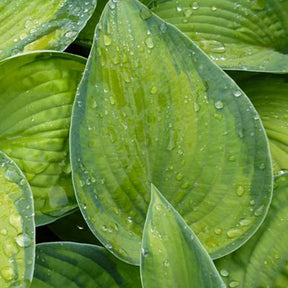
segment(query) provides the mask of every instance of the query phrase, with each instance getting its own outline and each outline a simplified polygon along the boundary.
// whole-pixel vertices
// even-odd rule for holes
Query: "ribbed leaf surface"
[[[270,147],[272,155],[274,174],[278,175],[282,172],[288,170],[288,103],[287,99],[288,91],[288,78],[286,75],[258,74],[245,73],[238,74],[234,73],[232,76],[244,91],[245,91],[259,113],[269,139]]]
[[[85,66],[85,59],[67,54],[54,52],[37,52],[14,57],[0,62],[0,149],[9,155],[18,165],[24,173],[31,186],[34,198],[37,225],[51,221],[76,206],[71,179],[71,172],[68,149],[68,136],[72,106],[78,84]]]
[[[288,2],[276,0],[208,0],[181,0],[177,1],[173,0],[157,0],[149,2],[153,12],[154,12],[166,21],[173,24],[188,36],[216,62],[217,64],[226,69],[261,71],[288,72],[287,38],[288,34]]]
[[[288,238],[287,232],[288,226],[288,202],[287,198],[288,188],[288,173],[276,178],[273,200],[268,215],[263,224],[254,236],[242,247],[234,253],[216,261],[216,264],[225,282],[230,287],[244,288],[251,287],[271,287],[284,288],[288,286],[288,248],[287,244]]]
[[[270,202],[272,174],[268,143],[261,121],[254,119],[258,115],[251,103],[239,87],[181,32],[158,18],[137,1],[129,0],[116,2],[111,1],[105,8],[97,29],[93,47],[74,107],[71,132],[71,156],[76,192],[80,206],[89,226],[102,243],[118,256],[132,263],[138,263],[142,232],[150,199],[150,182],[154,183],[183,217],[212,256],[217,258],[235,249],[250,237],[262,221]],[[242,218],[249,219],[244,225],[240,225]]]
[[[96,5],[96,0],[87,0],[83,1],[73,0],[32,0],[28,1],[24,0],[1,0],[0,5],[0,59],[25,51],[50,49],[48,50],[64,50],[68,45],[72,43],[93,13]]]
[[[36,261],[34,277],[31,288],[60,288],[64,287],[75,288],[122,288],[141,287],[140,278],[139,267],[131,266],[120,261],[111,255],[105,248],[91,245],[68,242],[57,242],[53,243],[45,243],[37,245],[36,250]]]

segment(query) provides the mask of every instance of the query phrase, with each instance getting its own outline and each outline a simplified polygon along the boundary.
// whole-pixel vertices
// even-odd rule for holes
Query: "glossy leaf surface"
[[[216,269],[211,258],[199,241],[196,236],[183,219],[165,198],[160,193],[155,186],[152,185],[151,198],[151,202],[148,209],[146,221],[144,226],[141,259],[141,276],[143,287],[152,288],[158,288],[175,287],[188,288],[193,287],[204,288],[213,287],[217,288],[226,287]]]
[[[269,139],[270,147],[272,155],[274,174],[279,175],[283,171],[288,171],[288,103],[287,99],[288,91],[288,79],[287,75],[257,74],[251,73],[237,74],[233,73],[232,76],[249,97],[260,115],[260,116]]]
[[[143,5],[136,1],[129,0],[116,2],[111,1],[105,8],[96,31],[96,37],[75,104],[72,118],[71,139],[70,147],[75,188],[80,207],[92,231],[103,244],[119,257],[133,263],[138,263],[143,228],[150,199],[150,182],[154,183],[182,216],[214,258],[230,252],[246,241],[261,223],[270,202],[272,174],[268,144],[261,121],[254,119],[258,114],[246,96],[235,83],[181,32],[150,13]],[[242,219],[246,219],[245,225],[240,225]]]
[[[71,171],[68,150],[68,136],[72,106],[75,97],[76,89],[85,66],[85,60],[79,57],[57,52],[37,52],[14,57],[0,62],[0,149],[12,158],[24,173],[31,186],[34,198],[36,221],[38,225],[54,220],[76,206],[71,179]]]
[[[171,0],[158,0],[149,2],[153,12],[169,23],[173,24],[186,34],[218,64],[225,69],[240,70],[286,72],[288,71],[287,39],[288,33],[288,2],[276,0],[217,0],[181,0],[177,1]]]
[[[287,232],[288,226],[288,202],[287,198],[288,188],[288,174],[286,173],[276,179],[273,200],[268,215],[263,224],[254,236],[242,247],[234,253],[216,261],[216,264],[225,282],[232,287],[242,288],[251,287],[270,287],[285,288],[288,284],[288,248],[287,244],[288,238]]]
[[[30,187],[25,177],[15,163],[2,152],[0,152],[0,225],[0,241],[1,245],[0,252],[0,287],[4,288],[9,287],[28,287],[32,279],[34,266],[35,246],[35,231],[34,214],[32,194]]]
[[[39,50],[64,50],[68,45],[72,43],[93,13],[96,5],[96,0],[79,1],[77,0],[33,0],[29,1],[23,0],[3,0],[0,4],[0,59],[6,58],[24,51]]]
[[[36,261],[34,277],[31,288],[60,288],[64,287],[75,288],[98,288],[103,287],[120,288],[141,287],[139,272],[139,267],[131,266],[120,261],[109,253],[105,248],[91,245],[68,242],[57,242],[53,243],[45,243],[37,245],[36,250]]]

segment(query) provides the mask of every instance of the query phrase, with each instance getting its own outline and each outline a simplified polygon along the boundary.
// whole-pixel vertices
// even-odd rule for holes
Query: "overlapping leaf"
[[[288,91],[288,80],[287,75],[279,75],[263,74],[265,75],[250,73],[239,74],[233,73],[232,76],[238,83],[248,96],[254,105],[260,115],[265,129],[269,139],[272,156],[274,172],[277,175],[284,171],[288,171],[288,103],[287,99]]]
[[[141,287],[139,268],[123,263],[111,255],[105,248],[91,245],[67,242],[56,242],[52,243],[46,243],[37,245],[36,250],[36,261],[34,277],[31,288],[56,288],[60,287],[79,288],[93,288],[102,287],[120,288]]]
[[[129,262],[138,263],[142,232],[150,197],[150,182],[154,183],[183,217],[213,257],[219,257],[234,250],[251,236],[263,220],[270,202],[272,174],[270,156],[266,136],[258,115],[251,103],[235,83],[181,32],[158,18],[137,1],[108,2],[96,31],[95,40],[74,108],[71,131],[71,154],[74,183],[80,207],[90,227],[104,245],[116,255]]]
[[[96,6],[96,0],[88,0],[84,1],[72,0],[3,0],[0,4],[0,59],[25,51],[49,49],[50,50],[64,50],[70,44],[71,44],[91,16]]]
[[[32,193],[25,177],[13,161],[0,151],[0,220],[0,241],[1,245],[0,254],[0,287],[4,288],[9,287],[28,287],[32,279],[34,266],[35,246],[35,234],[34,213]]]
[[[288,5],[287,1],[272,0],[217,0],[181,0],[177,1],[171,0],[158,0],[154,1],[147,1],[154,12],[166,21],[176,26],[187,35],[218,64],[225,69],[261,71],[288,72],[287,38],[288,34]]]
[[[193,232],[178,213],[160,193],[155,186],[152,185],[151,198],[143,233],[142,251],[141,260],[141,276],[143,287],[152,288],[158,288],[175,287],[188,288],[192,287],[203,288],[213,287],[217,288],[226,287],[215,267],[210,257]]]
[[[97,8],[94,12],[92,16],[89,20],[84,28],[79,34],[76,40],[77,43],[86,47],[91,48],[93,40],[95,28],[98,23],[103,10],[105,6],[108,1],[106,0],[102,0],[97,2]]]
[[[18,165],[24,173],[32,188],[34,199],[36,218],[37,224],[43,224],[54,219],[76,206],[71,179],[71,171],[68,150],[68,136],[71,112],[77,86],[85,66],[85,59],[67,54],[54,52],[37,52],[11,58],[0,62],[0,149],[9,155]]]
[[[288,202],[287,198],[288,188],[288,173],[276,178],[273,200],[267,217],[257,233],[242,247],[234,253],[216,261],[217,267],[226,283],[230,285],[229,287],[245,288],[248,287],[272,287],[283,288],[288,286],[288,248],[287,244],[288,238],[287,232],[288,226]]]

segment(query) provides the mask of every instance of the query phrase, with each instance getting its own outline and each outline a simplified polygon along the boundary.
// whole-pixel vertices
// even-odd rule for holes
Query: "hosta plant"
[[[198,0],[140,1],[136,0],[84,1],[69,0],[37,1],[12,1],[0,3],[1,42],[0,61],[0,177],[1,187],[0,207],[0,287],[130,287],[134,288],[173,287],[243,287],[288,287],[288,251],[286,247],[288,220],[286,195],[288,191],[288,91],[287,24],[288,6],[287,1],[269,0]]]

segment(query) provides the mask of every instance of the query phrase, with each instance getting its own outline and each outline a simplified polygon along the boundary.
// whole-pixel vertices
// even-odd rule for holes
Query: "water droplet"
[[[108,243],[104,246],[109,250],[111,250],[113,248],[111,243]]]
[[[156,204],[156,206],[155,207],[157,211],[161,211],[162,210],[162,206],[160,204]]]
[[[162,24],[161,22],[160,29],[161,33],[165,33],[166,32],[168,28],[166,23],[164,21]]]
[[[152,49],[154,46],[153,39],[151,37],[147,37],[145,40],[145,45],[148,47],[146,48]]]
[[[214,103],[216,109],[218,109],[218,110],[223,108],[224,106],[223,102],[219,100],[220,101],[216,101],[215,104]]]
[[[263,170],[265,169],[265,164],[263,163],[262,162],[259,166],[260,169]]]
[[[227,234],[228,238],[234,238],[241,235],[242,234],[241,230],[236,228],[233,228],[229,230],[228,229]]]
[[[141,19],[145,20],[149,19],[152,15],[152,14],[151,10],[143,7],[140,11],[140,15]]]
[[[16,245],[15,241],[14,241],[11,239],[7,239],[3,244],[3,251],[6,256],[11,257],[16,254],[17,254],[19,250],[17,246]]]
[[[281,257],[279,254],[275,253],[274,256],[275,259],[280,259]]]
[[[70,38],[72,38],[76,36],[77,34],[77,32],[75,31],[68,31],[65,35],[65,37]]]
[[[176,175],[176,179],[177,181],[181,181],[183,178],[184,176],[181,172]]]
[[[238,185],[237,190],[236,192],[239,197],[243,196],[243,195],[245,192],[245,190],[243,186],[242,185]]]
[[[254,215],[257,217],[262,215],[264,211],[265,206],[263,205],[261,205],[261,206],[257,208],[254,212]]]
[[[237,161],[236,160],[236,157],[234,155],[230,155],[228,158],[228,161],[233,162]]]
[[[247,219],[243,218],[245,219],[241,219],[239,223],[241,226],[249,226],[252,222],[252,220],[251,219]]]
[[[133,218],[130,216],[127,217],[127,222],[131,224],[133,223]]]
[[[240,90],[235,90],[234,92],[233,90],[233,95],[236,97],[240,97],[242,94]]]
[[[229,284],[229,286],[230,288],[234,288],[239,286],[239,282],[235,281],[231,281]]]
[[[153,94],[153,95],[157,93],[158,89],[156,86],[154,86],[150,89],[150,93]]]
[[[22,186],[26,184],[26,180],[23,178],[22,178],[19,183],[21,186]]]
[[[114,10],[116,6],[114,1],[109,1],[109,6],[111,10]]]
[[[11,214],[9,218],[9,223],[16,229],[18,233],[20,233],[22,229],[22,220],[20,215],[16,214]]]
[[[111,96],[109,99],[111,105],[114,105],[115,103],[115,99]]]
[[[30,237],[26,234],[22,233],[24,234],[19,234],[15,239],[16,242],[19,247],[27,247],[31,245],[32,241]]]
[[[211,9],[214,13],[217,9],[217,7],[216,6],[212,6]]]
[[[104,45],[107,46],[111,45],[112,41],[111,37],[109,35],[105,34],[104,37]]]
[[[199,5],[198,2],[193,2],[192,7],[193,10],[195,10],[199,9]]]
[[[143,257],[147,257],[149,253],[148,249],[144,248],[142,248],[141,251],[141,253]]]
[[[223,269],[221,269],[220,272],[221,276],[226,277],[230,276],[229,275],[229,272],[227,270]]]
[[[255,204],[255,200],[251,200],[250,203],[251,206],[254,206]]]
[[[0,234],[4,236],[8,235],[7,234],[7,230],[4,228],[0,230]]]
[[[182,8],[178,6],[176,8],[177,12],[181,12],[182,10]]]
[[[193,13],[192,9],[191,9],[187,8],[189,9],[185,9],[183,13],[184,13],[184,15],[186,18],[190,17]]]
[[[215,228],[214,232],[216,235],[220,235],[222,233],[222,229],[218,228]]]
[[[1,270],[1,274],[4,279],[8,281],[9,281],[15,278],[15,276],[16,276],[14,271],[12,267],[6,266],[7,267],[3,267]]]
[[[170,266],[170,263],[168,259],[166,259],[163,261],[163,265],[166,267]]]

